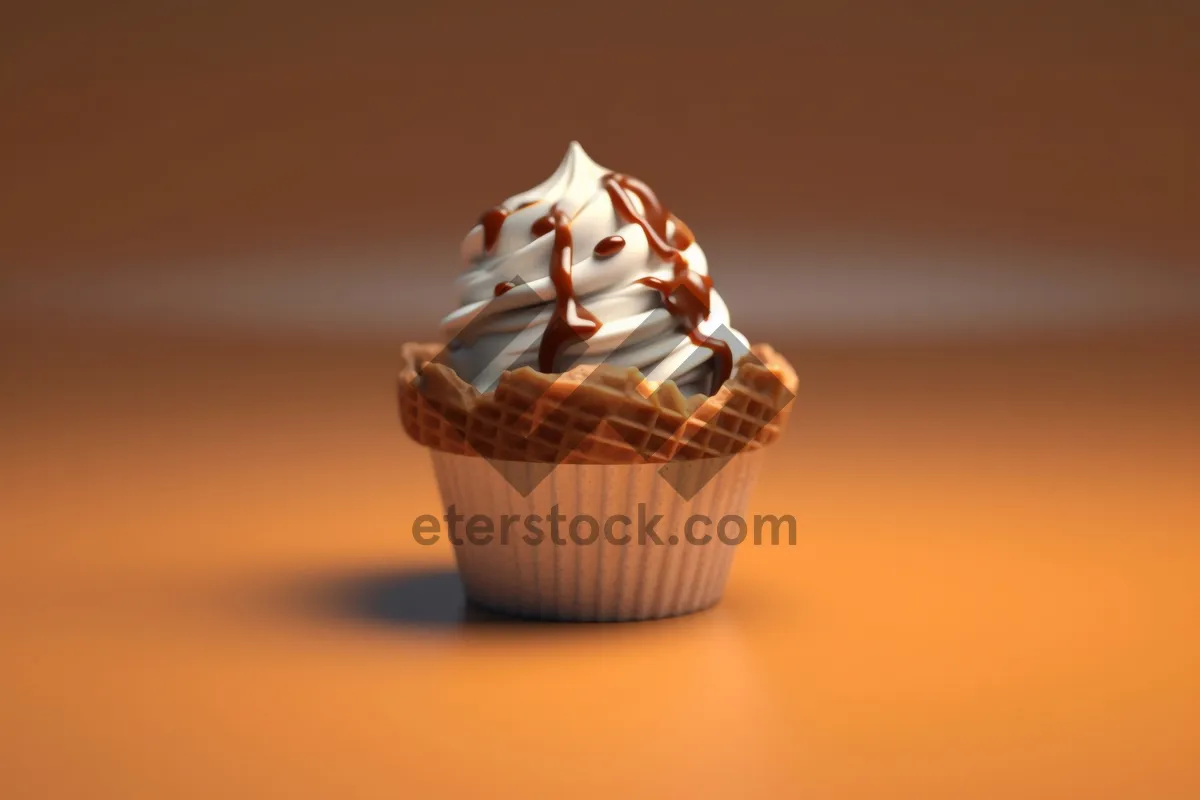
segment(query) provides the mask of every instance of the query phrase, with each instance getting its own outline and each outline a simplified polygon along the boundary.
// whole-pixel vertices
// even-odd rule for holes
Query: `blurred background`
[[[1200,169],[1195,33],[1200,12],[1183,0],[1132,7],[1057,0],[1050,3],[927,3],[914,7],[799,2],[786,10],[749,2],[733,14],[720,5],[606,4],[603,9],[548,3],[465,3],[409,10],[382,4],[211,3],[201,10],[156,3],[34,5],[6,12],[1,80],[5,109],[0,250],[11,304],[63,305],[114,316],[380,332],[428,332],[451,303],[458,241],[483,209],[549,175],[571,139],[579,139],[599,162],[645,178],[699,234],[739,323],[758,335],[887,333],[1076,327],[1095,322],[1157,322],[1194,313],[1200,240],[1195,229]]]
[[[844,797],[1193,796],[1200,789],[1197,619],[1200,290],[1200,8],[1191,2],[789,3],[459,3],[409,8],[399,4],[64,2],[0,11],[0,523],[0,628],[13,654],[0,669],[0,793],[16,797],[165,795],[560,793]],[[407,535],[412,519],[439,507],[426,459],[396,425],[392,382],[402,341],[431,338],[454,300],[458,242],[484,209],[548,176],[574,138],[600,163],[645,178],[698,235],[737,328],[784,351],[802,376],[797,411],[756,496],[758,511],[799,517],[797,548],[742,548],[725,603],[705,615],[653,625],[579,628],[485,624],[462,609],[449,548],[417,548]]]

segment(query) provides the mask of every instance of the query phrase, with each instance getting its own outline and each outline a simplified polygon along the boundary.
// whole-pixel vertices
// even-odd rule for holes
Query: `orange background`
[[[675,12],[517,3],[450,10],[255,4],[185,11],[136,2],[11,11],[0,28],[0,375],[0,794],[6,797],[423,796],[1193,797],[1200,793],[1199,469],[1200,307],[1195,8],[1163,1],[1136,13],[1062,1],[1046,4],[925,4],[919,11],[825,4]],[[507,622],[463,607],[448,546],[417,547],[410,524],[439,506],[426,456],[399,431],[391,388],[401,341],[431,337],[451,304],[456,242],[481,209],[545,177],[574,137],[602,163],[645,177],[698,234],[739,328],[784,350],[802,377],[795,415],[753,498],[751,513],[793,513],[801,531],[796,547],[742,547],[723,604],[698,616],[645,624],[577,626]]]

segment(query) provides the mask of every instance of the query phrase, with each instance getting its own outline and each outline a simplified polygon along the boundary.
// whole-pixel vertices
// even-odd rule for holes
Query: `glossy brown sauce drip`
[[[484,212],[479,219],[479,223],[483,228],[483,248],[485,253],[489,253],[493,250],[498,239],[501,228],[511,211],[501,206],[496,206]]]
[[[636,282],[658,291],[668,312],[684,322],[689,339],[696,345],[710,350],[714,355],[716,366],[711,393],[715,393],[732,373],[732,351],[726,342],[699,334],[699,323],[710,316],[712,279],[691,270],[682,252],[695,241],[692,232],[666,209],[649,186],[634,177],[611,172],[602,181],[619,216],[627,223],[640,225],[651,248],[660,258],[671,263],[674,271],[672,279],[642,278]],[[539,346],[539,370],[551,374],[560,350],[571,340],[587,340],[601,328],[600,320],[580,305],[573,282],[572,269],[574,245],[569,216],[555,206],[549,213],[533,222],[530,229],[533,236],[555,235],[549,273],[555,289],[555,306]],[[495,246],[501,229],[511,210],[498,205],[484,213],[480,219],[484,236],[484,252],[490,252]],[[597,258],[609,258],[622,251],[626,243],[623,237],[615,235],[601,240],[592,251]],[[515,287],[507,281],[496,284],[493,295],[499,297]],[[631,193],[640,200],[643,210],[639,212],[632,200]],[[521,204],[516,210],[527,208],[540,201],[532,200]],[[669,236],[668,227],[672,222],[674,229]]]
[[[479,223],[483,228],[483,248],[485,253],[490,253],[495,247],[502,227],[505,221],[510,214],[524,209],[536,204],[539,200],[530,200],[519,205],[515,210],[511,210],[501,205],[496,206],[484,212],[479,219]]]
[[[711,350],[715,359],[714,381],[709,394],[715,393],[731,375],[733,366],[732,350],[726,342],[699,333],[699,323],[711,314],[711,292],[713,283],[710,277],[692,271],[682,251],[694,241],[691,231],[665,209],[649,186],[632,177],[611,172],[602,181],[617,212],[626,223],[638,224],[644,232],[651,248],[659,257],[673,264],[674,274],[670,280],[648,277],[636,281],[659,292],[665,307],[674,316],[683,320],[690,340],[696,345]],[[631,193],[637,196],[645,212],[639,213],[631,198]],[[667,225],[672,219],[676,225],[673,235],[668,238]]]
[[[557,355],[566,343],[578,339],[587,340],[601,328],[601,321],[579,304],[572,278],[573,242],[569,215],[555,207],[544,219],[549,219],[555,235],[549,271],[555,290],[555,307],[542,338],[539,348],[539,368],[544,374],[553,372]]]
[[[613,235],[605,238],[596,244],[593,250],[594,256],[602,259],[612,257],[623,250],[626,243],[623,237],[619,235]]]

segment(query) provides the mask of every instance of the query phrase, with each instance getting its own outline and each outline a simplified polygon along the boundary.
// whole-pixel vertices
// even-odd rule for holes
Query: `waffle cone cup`
[[[561,620],[637,620],[679,615],[709,607],[721,599],[738,537],[747,533],[746,502],[762,464],[763,449],[782,434],[797,387],[797,377],[788,362],[767,345],[757,345],[738,363],[733,377],[711,396],[683,397],[672,381],[654,385],[635,368],[582,366],[561,374],[545,374],[526,367],[505,372],[494,390],[481,394],[443,361],[441,345],[411,344],[404,346],[398,392],[401,422],[410,437],[430,450],[449,525],[455,519],[459,530],[447,530],[468,599],[482,606],[512,615]]]

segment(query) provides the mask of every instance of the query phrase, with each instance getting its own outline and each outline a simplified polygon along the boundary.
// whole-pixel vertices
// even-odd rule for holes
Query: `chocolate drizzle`
[[[511,212],[502,206],[496,206],[482,213],[478,223],[483,227],[483,248],[485,253],[490,253],[494,248],[505,220]]]
[[[483,248],[485,253],[490,253],[494,248],[498,240],[501,229],[508,216],[515,211],[519,211],[536,204],[539,200],[531,200],[523,203],[511,210],[501,205],[496,206],[484,212],[479,219],[479,223],[483,228]]]
[[[609,172],[601,181],[618,215],[626,224],[636,224],[642,229],[653,253],[674,266],[671,279],[647,277],[635,281],[658,292],[666,309],[682,322],[691,343],[712,351],[715,360],[714,379],[710,393],[715,393],[731,375],[733,366],[732,352],[727,342],[700,334],[699,325],[710,316],[713,283],[710,277],[691,270],[683,252],[695,241],[692,232],[666,209],[649,186],[632,176]],[[554,232],[549,274],[555,290],[555,305],[539,345],[538,366],[543,373],[553,373],[559,352],[567,345],[590,339],[602,326],[600,320],[581,305],[575,293],[572,272],[574,248],[570,216],[556,206],[532,223],[530,231],[536,238]],[[497,206],[483,213],[479,222],[483,229],[483,249],[488,254],[494,249],[504,222],[513,210]],[[614,235],[601,240],[593,249],[594,256],[601,259],[611,258],[623,250],[626,243],[623,237]],[[493,296],[498,297],[515,288],[511,280],[495,284]],[[515,208],[520,211],[541,201],[531,200]],[[633,195],[640,201],[641,212],[633,200]]]
[[[571,218],[556,205],[546,217],[550,222],[555,235],[550,264],[550,277],[555,289],[555,307],[545,329],[539,348],[539,369],[544,373],[553,373],[556,359],[563,346],[576,340],[587,340],[601,328],[601,321],[579,304],[572,278],[573,248],[573,238],[570,226]]]
[[[674,274],[670,280],[650,277],[640,279],[636,282],[649,287],[660,293],[664,305],[671,314],[683,321],[689,338],[695,345],[711,350],[717,363],[710,395],[716,392],[732,373],[733,361],[732,350],[726,342],[699,333],[699,323],[710,316],[712,281],[710,277],[691,270],[683,252],[694,240],[690,230],[666,210],[649,186],[635,178],[611,172],[602,181],[618,214],[625,222],[639,225],[645,234],[651,248],[659,257],[673,265]],[[629,194],[637,195],[644,210],[640,214]],[[674,222],[674,231],[668,236],[668,222]]]
[[[601,259],[611,258],[624,249],[626,243],[623,237],[619,235],[613,235],[605,238],[596,244],[593,250],[594,256]]]

